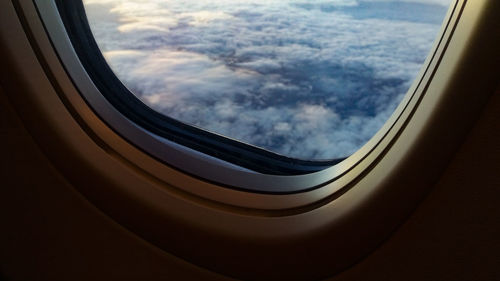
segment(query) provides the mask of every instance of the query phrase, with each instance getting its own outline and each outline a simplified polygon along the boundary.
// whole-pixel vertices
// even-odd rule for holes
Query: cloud
[[[446,4],[439,0],[416,0],[409,6],[401,6],[404,11],[392,11],[380,0],[363,1],[359,0],[311,1],[253,0],[185,1],[172,0],[154,1],[97,1],[85,0],[85,4],[92,30],[108,62],[117,75],[132,92],[153,109],[187,123],[254,145],[289,156],[310,159],[328,159],[348,156],[370,139],[389,117],[411,84],[432,45],[436,33],[440,26],[435,18],[443,17],[447,8],[437,8],[426,4]],[[363,3],[373,3],[369,10]]]

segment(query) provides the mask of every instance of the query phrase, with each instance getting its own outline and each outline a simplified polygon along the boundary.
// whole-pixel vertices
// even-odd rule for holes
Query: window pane
[[[159,0],[153,1],[85,0],[84,4],[94,36],[107,61],[120,80],[143,102],[157,111],[186,123],[290,157],[313,160],[342,158],[351,155],[376,133],[392,113],[416,76],[430,50],[451,0],[329,0],[216,0]]]

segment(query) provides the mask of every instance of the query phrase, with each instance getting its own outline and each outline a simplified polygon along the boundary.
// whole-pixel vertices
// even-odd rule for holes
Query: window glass
[[[431,48],[451,0],[329,0],[150,0],[84,0],[85,8],[93,34],[108,63],[124,85],[144,103],[159,112],[191,125],[290,157],[313,160],[342,158],[351,155],[376,133],[392,113],[415,78]]]

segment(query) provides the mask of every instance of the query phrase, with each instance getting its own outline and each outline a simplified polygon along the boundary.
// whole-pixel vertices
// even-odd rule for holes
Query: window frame
[[[83,36],[83,42],[75,42],[75,36],[67,35],[68,21],[64,24],[59,18],[59,8],[51,1],[37,1],[38,10],[52,43],[71,78],[86,102],[95,113],[118,134],[146,153],[172,168],[215,184],[233,189],[271,194],[292,194],[323,188],[337,181],[367,158],[372,162],[383,154],[383,150],[387,149],[392,140],[404,127],[407,119],[424,94],[427,86],[440,60],[440,55],[445,47],[447,38],[450,34],[448,27],[457,4],[451,5],[444,22],[440,37],[436,41],[422,69],[400,104],[382,128],[361,148],[345,160],[340,159],[322,163],[315,161],[302,161],[282,156],[260,149],[183,124],[154,111],[143,104],[129,92],[114,75],[107,65],[98,48],[86,23],[79,26],[85,30],[73,32]],[[170,127],[182,126],[178,131],[193,130],[197,132],[186,131],[188,135],[202,134],[200,138],[185,145],[184,140],[179,144],[163,137],[166,134],[157,135],[158,131],[152,125],[145,128],[144,124],[153,124],[155,121],[140,121],[149,114],[158,118],[170,119],[164,123],[170,126],[168,122],[178,122]],[[95,84],[102,84],[102,78],[113,81],[115,87],[121,87],[117,94],[129,94],[124,101],[132,104],[121,105],[125,110],[116,109],[119,101],[109,102],[107,95]],[[237,159],[245,159],[250,156],[251,169],[256,170],[259,163],[272,163],[268,166],[259,171],[268,171],[281,172],[286,175],[261,174],[238,167]],[[139,105],[149,112],[138,117],[124,116],[123,111],[133,111]],[[197,147],[190,145],[205,140],[218,147],[208,148],[212,153],[207,154],[202,145]],[[220,148],[226,145],[232,146],[229,150],[235,149],[228,164],[227,157]],[[84,66],[85,63],[92,63],[91,59],[81,57],[93,51],[92,55],[97,58],[97,64]],[[88,73],[87,69],[96,69],[104,66],[104,75]],[[81,10],[82,6],[74,11],[79,18],[85,17]],[[75,46],[91,46],[90,48],[75,52]],[[330,193],[341,190],[337,183]],[[316,170],[316,172],[301,174],[308,169]],[[75,3],[75,1],[54,1],[60,3]],[[222,160],[214,156],[221,155]]]

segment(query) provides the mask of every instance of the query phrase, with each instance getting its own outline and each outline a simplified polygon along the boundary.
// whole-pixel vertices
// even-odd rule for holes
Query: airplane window
[[[185,147],[216,161],[222,161],[235,169],[272,175],[304,175],[321,171],[341,162],[357,151],[373,137],[393,114],[411,87],[418,83],[437,36],[451,0],[400,0],[270,1],[252,0],[230,1],[156,1],[85,0],[81,1],[55,1],[74,49],[95,86],[111,105],[134,124],[174,147]],[[163,149],[140,146],[154,156]]]

